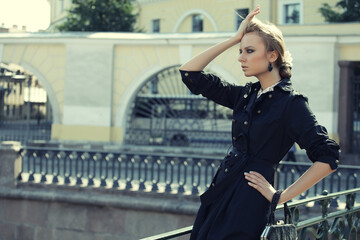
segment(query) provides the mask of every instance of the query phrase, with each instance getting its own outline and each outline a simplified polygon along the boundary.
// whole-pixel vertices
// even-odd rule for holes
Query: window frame
[[[160,22],[161,22],[159,18],[157,19],[152,19],[151,24],[151,32],[154,33],[160,33],[161,29],[160,26]],[[155,26],[154,23],[157,22],[158,22],[158,31],[154,31],[155,28],[153,27]]]
[[[280,0],[278,4],[278,24],[285,25],[298,25],[303,24],[304,14],[304,7],[303,0]],[[287,5],[291,5],[294,4],[299,4],[299,23],[286,23],[285,7]]]
[[[234,30],[237,31],[242,21],[244,20],[247,15],[248,13],[249,15],[250,9],[248,8],[239,8],[234,10],[237,11],[233,14],[235,14],[234,25],[235,26]],[[241,10],[247,10],[247,14],[245,16],[241,16],[245,18],[244,19],[241,20],[239,24],[239,19],[241,19],[239,15],[239,11],[243,11]]]
[[[191,32],[196,33],[204,32],[204,15],[202,14],[194,14],[192,15],[191,16],[192,19],[191,24],[191,28],[192,26]],[[197,17],[201,17],[201,30],[199,31],[194,31],[195,27],[194,22],[195,22],[195,18]]]

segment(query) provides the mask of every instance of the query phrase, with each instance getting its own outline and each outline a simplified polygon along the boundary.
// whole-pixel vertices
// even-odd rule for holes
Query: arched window
[[[196,14],[192,15],[192,32],[203,32],[203,22],[204,18],[203,15],[199,14]]]

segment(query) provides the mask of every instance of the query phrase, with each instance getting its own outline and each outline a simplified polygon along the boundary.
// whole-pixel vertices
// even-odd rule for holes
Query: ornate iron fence
[[[135,145],[147,145],[180,146],[210,148],[218,147],[227,148],[231,143],[231,125],[232,111],[225,107],[218,105],[204,97],[191,94],[182,81],[178,70],[179,66],[172,66],[157,73],[152,76],[139,88],[131,108],[129,110],[126,131],[124,140],[126,144]]]
[[[360,216],[360,208],[359,204],[356,204],[356,194],[360,191],[360,187],[355,189],[329,194],[325,190],[322,195],[293,202],[288,204],[291,212],[294,223],[298,232],[298,240],[315,239],[357,239]],[[171,239],[189,234],[192,232],[192,226],[154,236],[141,239],[144,240],[162,240]],[[315,205],[311,210],[317,212],[318,216],[302,220],[300,220],[300,210],[308,211],[308,205]],[[331,208],[331,203],[342,197],[346,199],[345,206],[339,209],[335,208]],[[279,205],[276,210],[283,210],[283,205]],[[335,210],[331,212],[330,209]]]
[[[122,190],[130,190],[195,195],[199,195],[208,188],[222,158],[184,154],[168,154],[121,152],[93,151],[47,148],[25,147],[22,152],[22,170],[19,176],[19,180],[32,182],[110,188]],[[360,167],[352,166],[339,166],[338,171],[324,179],[302,195],[300,199],[320,194],[323,190],[327,189],[331,192],[335,192],[355,188],[359,185],[358,173],[360,172]],[[275,187],[284,189],[295,181],[312,163],[290,163],[286,162],[277,167]]]

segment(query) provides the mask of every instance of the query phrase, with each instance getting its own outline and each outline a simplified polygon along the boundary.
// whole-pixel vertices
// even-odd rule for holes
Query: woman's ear
[[[278,52],[274,50],[275,51],[272,51],[268,52],[267,57],[269,62],[274,63],[272,62],[276,62],[277,58],[278,60],[279,54]]]

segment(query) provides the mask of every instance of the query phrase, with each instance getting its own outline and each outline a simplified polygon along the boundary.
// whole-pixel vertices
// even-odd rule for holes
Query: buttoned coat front
[[[246,155],[246,165],[236,168],[237,162],[226,161],[226,156],[216,175],[221,176],[221,181],[213,180],[213,184],[202,197],[202,203],[193,227],[191,239],[258,239],[266,223],[266,219],[269,209],[269,202],[256,190],[249,186],[244,177],[244,172],[253,171],[259,172],[273,185],[274,167],[285,155],[295,142],[306,151],[309,158],[312,162],[319,161],[329,164],[332,169],[336,169],[339,162],[339,147],[337,143],[329,138],[326,129],[318,124],[308,105],[307,98],[293,90],[290,79],[283,79],[275,86],[274,90],[263,94],[258,98],[256,96],[261,86],[259,82],[249,83],[244,86],[229,84],[213,74],[208,74],[202,71],[180,71],[183,81],[193,94],[201,94],[205,97],[217,103],[233,110],[232,129],[232,142],[234,149],[238,149]],[[229,177],[231,184],[221,186],[223,181],[225,182]]]

